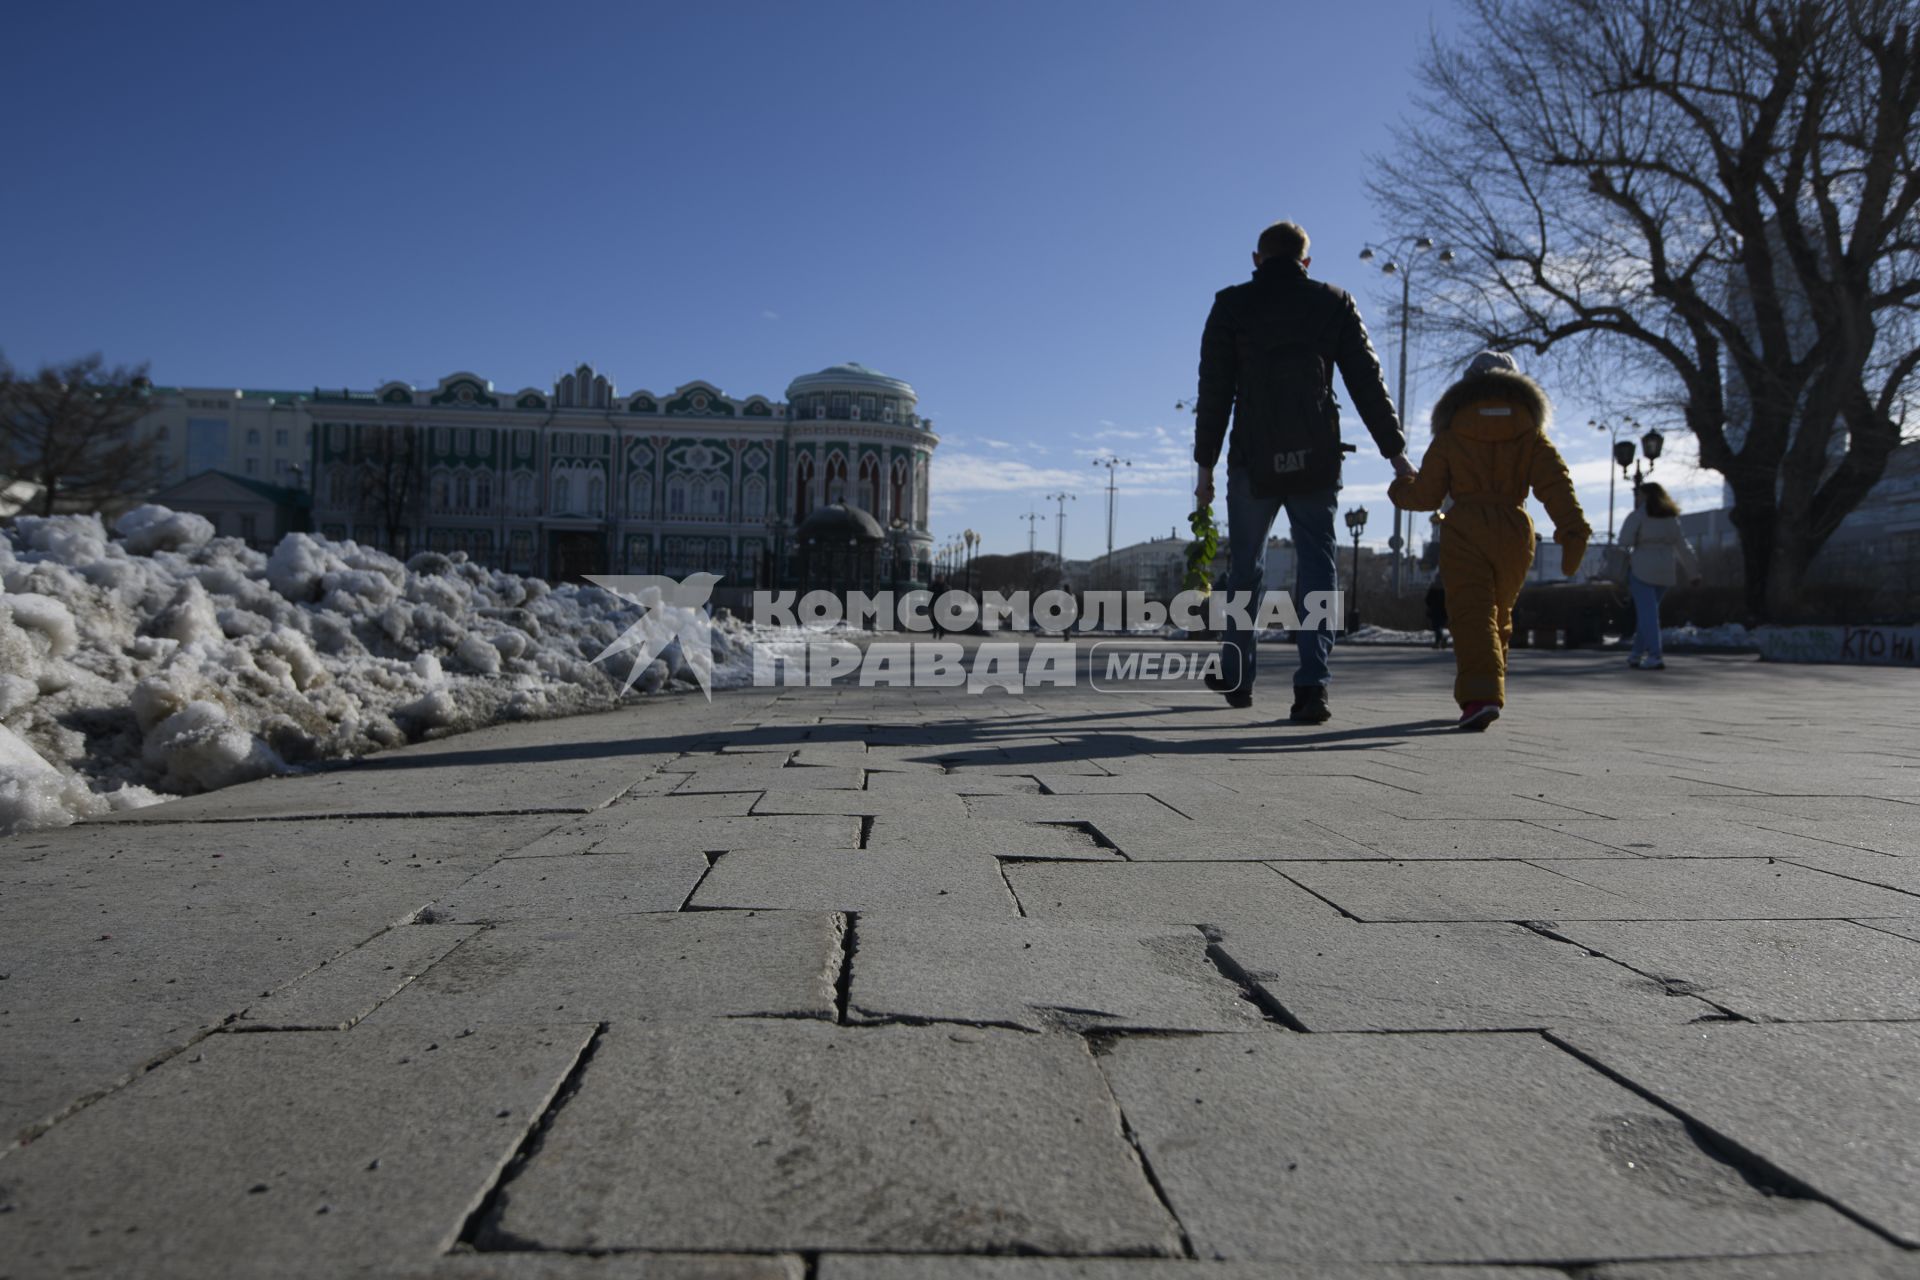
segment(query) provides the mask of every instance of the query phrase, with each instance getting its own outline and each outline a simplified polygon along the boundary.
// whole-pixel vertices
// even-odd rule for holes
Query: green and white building
[[[700,380],[666,392],[620,392],[606,376],[583,364],[552,386],[502,393],[476,374],[455,372],[428,389],[394,381],[369,392],[316,390],[304,403],[312,429],[313,522],[317,530],[405,555],[422,550],[457,552],[498,567],[566,580],[590,573],[723,574],[722,592],[787,583],[806,516],[835,501],[869,512],[884,534],[878,557],[883,585],[926,582],[931,552],[927,518],[929,471],[936,438],[910,384],[852,363],[795,378],[781,402],[757,395],[735,398]]]

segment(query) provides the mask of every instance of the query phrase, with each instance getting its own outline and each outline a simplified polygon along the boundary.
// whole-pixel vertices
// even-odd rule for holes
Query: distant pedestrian
[[[1679,524],[1680,509],[1662,485],[1645,481],[1637,488],[1635,510],[1623,521],[1617,541],[1629,556],[1628,586],[1635,610],[1635,634],[1628,661],[1630,666],[1645,670],[1664,669],[1659,610],[1666,591],[1679,582],[1682,571],[1693,586],[1700,582],[1698,561]]]
[[[1447,644],[1446,631],[1448,617],[1444,579],[1436,573],[1425,595],[1425,607],[1431,630],[1434,634],[1432,648],[1445,649]]]
[[[1433,440],[1415,477],[1395,479],[1388,493],[1398,507],[1416,511],[1437,510],[1450,494],[1453,500],[1439,554],[1456,657],[1455,697],[1462,710],[1459,728],[1477,732],[1499,717],[1505,700],[1506,655],[1512,632],[1512,609],[1534,556],[1535,533],[1525,505],[1530,491],[1543,503],[1555,524],[1555,540],[1562,545],[1562,570],[1570,577],[1580,564],[1591,532],[1576,498],[1567,465],[1547,437],[1552,407],[1545,393],[1505,352],[1483,351],[1472,358],[1463,377],[1442,396],[1432,415]]]
[[[1252,281],[1218,291],[1202,337],[1194,458],[1201,471],[1195,494],[1199,507],[1214,500],[1213,474],[1232,419],[1227,491],[1229,561],[1228,590],[1250,596],[1263,587],[1267,541],[1280,510],[1287,511],[1296,553],[1295,606],[1305,611],[1305,596],[1337,590],[1334,521],[1344,453],[1332,377],[1337,367],[1360,418],[1397,475],[1413,475],[1400,423],[1355,301],[1345,290],[1309,279],[1309,236],[1298,224],[1281,221],[1266,228],[1257,240]],[[1315,725],[1330,720],[1328,689],[1334,623],[1295,632],[1299,656],[1290,719]],[[1256,669],[1254,633],[1229,616],[1222,648],[1222,671],[1206,681],[1234,707],[1250,706]]]

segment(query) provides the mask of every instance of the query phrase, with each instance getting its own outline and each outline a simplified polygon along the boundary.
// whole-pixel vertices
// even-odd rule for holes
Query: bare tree
[[[1726,477],[1741,542],[1749,609],[1761,618],[1792,611],[1814,556],[1880,478],[1911,406],[1920,286],[1920,138],[1920,7],[1911,0],[1467,0],[1472,17],[1458,41],[1433,40],[1424,68],[1419,119],[1398,131],[1394,153],[1383,160],[1373,192],[1394,222],[1431,234],[1454,249],[1458,267],[1431,298],[1429,319],[1474,344],[1545,352],[1595,387],[1617,378],[1678,413],[1698,440],[1701,463]]]
[[[36,374],[24,377],[0,358],[0,474],[33,482],[40,488],[35,503],[41,515],[52,515],[60,506],[108,510],[150,490],[158,479],[157,441],[136,428],[150,406],[146,366],[108,368],[96,353],[64,364],[44,364]]]
[[[385,548],[392,553],[399,553],[399,534],[410,525],[422,502],[425,479],[425,458],[420,429],[413,425],[364,425],[355,428],[353,462],[359,485],[358,506],[379,516]]]

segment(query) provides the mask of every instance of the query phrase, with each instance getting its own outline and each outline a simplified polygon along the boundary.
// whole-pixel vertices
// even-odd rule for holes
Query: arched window
[[[450,500],[449,479],[443,472],[433,477],[431,498],[433,509],[437,511],[444,511],[448,509]]]
[[[327,490],[327,500],[330,506],[343,506],[346,499],[346,477],[342,468],[335,467],[328,473]]]
[[[596,474],[588,480],[587,491],[588,513],[594,516],[602,516],[605,511],[605,483],[602,477]]]
[[[766,517],[767,491],[765,480],[760,475],[747,478],[743,488],[743,505],[742,518],[746,520],[759,521]]]
[[[705,487],[704,514],[716,520],[725,520],[728,513],[729,498],[728,483],[723,477],[715,476],[708,480]]]
[[[858,499],[856,503],[871,514],[879,511],[879,503],[880,473],[878,459],[873,455],[868,453],[861,461],[859,471]]]
[[[927,460],[923,456],[915,461],[915,496],[914,505],[916,526],[924,530],[927,526],[927,512],[929,492],[929,478]]]
[[[890,505],[887,519],[909,519],[908,494],[909,465],[905,456],[900,456],[895,458],[892,468],[891,481]]]
[[[514,504],[517,510],[523,513],[530,512],[534,506],[533,493],[533,476],[527,473],[519,473],[514,480]]]
[[[475,479],[474,508],[478,511],[483,512],[490,511],[492,504],[492,478],[488,475],[482,474]]]
[[[836,451],[829,457],[826,468],[825,503],[830,503],[847,501],[847,489],[848,467],[846,457]]]
[[[570,479],[565,474],[554,477],[552,484],[552,509],[554,514],[565,514],[570,512],[572,505]]]
[[[652,504],[653,490],[651,474],[645,471],[636,471],[629,475],[628,512],[631,517],[642,519],[650,518],[652,514]]]
[[[686,516],[688,503],[687,481],[684,476],[674,475],[667,480],[666,495],[667,515],[671,518],[681,518]]]
[[[794,499],[792,505],[792,520],[796,525],[805,519],[812,507],[813,487],[815,471],[812,454],[802,453],[794,461]]]
[[[465,511],[470,509],[472,505],[472,482],[470,476],[464,471],[457,475],[455,482],[455,505],[457,510]]]

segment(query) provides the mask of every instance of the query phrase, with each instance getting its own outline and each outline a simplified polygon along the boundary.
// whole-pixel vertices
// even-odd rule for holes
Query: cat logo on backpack
[[[1272,472],[1276,475],[1284,475],[1303,471],[1307,469],[1312,451],[1307,449],[1285,450],[1274,453]]]

